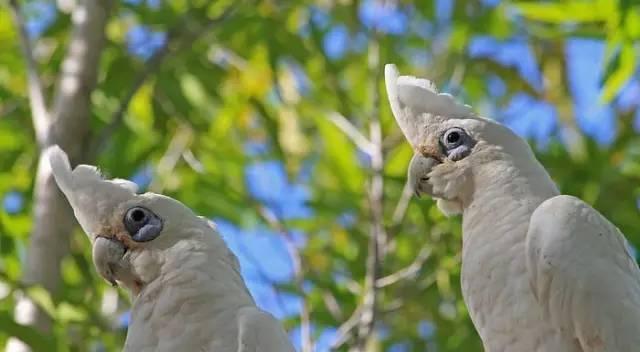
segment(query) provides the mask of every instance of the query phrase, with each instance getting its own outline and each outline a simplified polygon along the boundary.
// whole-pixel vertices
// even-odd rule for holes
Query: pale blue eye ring
[[[450,160],[455,161],[461,160],[469,154],[475,144],[475,142],[462,128],[454,127],[447,130],[442,134],[440,142],[443,152]]]

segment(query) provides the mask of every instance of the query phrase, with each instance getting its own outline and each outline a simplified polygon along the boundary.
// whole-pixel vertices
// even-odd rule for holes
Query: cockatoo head
[[[408,175],[409,182],[417,195],[427,194],[437,199],[439,208],[446,214],[460,213],[471,200],[478,188],[485,186],[479,180],[490,182],[492,173],[506,169],[499,164],[520,157],[527,159],[534,157],[525,141],[510,130],[496,122],[477,116],[469,106],[457,102],[451,95],[440,93],[432,82],[411,76],[400,76],[394,64],[388,64],[385,68],[386,89],[393,114],[402,131],[414,150],[414,155],[410,163]]]
[[[96,269],[106,280],[115,285],[117,281],[129,288],[135,296],[147,284],[171,269],[170,260],[182,260],[174,253],[168,252],[182,249],[181,256],[188,256],[190,249],[219,245],[224,252],[232,257],[220,237],[213,231],[211,222],[194,214],[188,207],[169,197],[153,193],[137,194],[137,185],[127,180],[117,179],[108,180],[103,178],[95,166],[79,165],[72,170],[67,156],[57,145],[46,150],[56,182],[68,200],[80,225],[89,237],[93,247],[93,258]]]

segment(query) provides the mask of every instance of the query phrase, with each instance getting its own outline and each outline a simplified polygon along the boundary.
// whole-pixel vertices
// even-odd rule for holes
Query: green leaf
[[[153,128],[154,118],[152,108],[152,88],[151,84],[144,84],[137,92],[130,103],[129,108],[129,114],[126,115],[125,120],[128,126],[133,130],[140,134]]]
[[[583,23],[607,21],[610,17],[615,15],[616,8],[614,1],[586,1],[572,0],[574,1],[558,2],[517,2],[513,5],[521,15],[526,18],[532,20],[554,23],[561,23],[574,22]]]
[[[76,322],[81,322],[87,320],[88,316],[87,312],[82,309],[78,307],[65,302],[61,302],[57,308],[56,315],[56,319],[63,323]]]
[[[192,75],[188,74],[183,74],[180,78],[180,84],[183,93],[186,99],[193,105],[199,107],[204,107],[208,99],[206,95],[202,85],[199,80],[199,79]]]
[[[611,73],[607,75],[606,80],[602,89],[600,100],[601,103],[606,104],[610,102],[619,92],[624,86],[627,81],[631,78],[635,71],[637,59],[636,56],[636,51],[632,42],[626,42],[621,47],[619,51],[611,61],[609,70]]]
[[[331,123],[327,117],[321,115],[316,118],[320,134],[324,140],[323,151],[323,163],[318,167],[327,168],[324,176],[328,182],[332,178],[337,178],[333,184],[336,186],[343,187],[351,192],[361,192],[364,184],[364,176],[360,167],[359,169],[359,162],[356,157],[356,149],[352,142],[344,135],[344,133]]]
[[[38,332],[35,328],[26,326],[16,323],[11,315],[7,312],[0,312],[0,331],[11,336],[17,337],[31,347],[33,351],[57,351],[55,339],[49,336],[46,336]]]
[[[32,300],[44,311],[51,317],[55,317],[56,309],[51,294],[47,290],[40,286],[33,286],[26,288],[25,293]]]

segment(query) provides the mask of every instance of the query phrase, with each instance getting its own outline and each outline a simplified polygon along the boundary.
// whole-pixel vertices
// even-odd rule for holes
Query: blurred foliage
[[[384,277],[410,265],[421,251],[431,253],[416,274],[380,289],[379,313],[373,350],[481,351],[480,344],[461,299],[459,280],[460,219],[445,219],[430,200],[410,200],[405,213],[402,206],[406,167],[412,154],[391,117],[382,84],[368,70],[371,45],[380,45],[380,63],[396,62],[402,71],[428,77],[474,106],[504,107],[513,96],[524,93],[553,105],[558,112],[558,127],[536,152],[565,193],[575,194],[593,204],[625,232],[633,244],[640,245],[640,222],[635,201],[640,194],[640,141],[632,122],[637,103],[630,111],[617,108],[615,141],[606,145],[594,142],[576,127],[567,79],[564,44],[569,37],[589,37],[606,42],[606,64],[603,68],[601,102],[610,104],[637,70],[637,41],[640,34],[640,6],[626,0],[511,2],[464,0],[453,1],[448,16],[445,1],[385,1],[378,4],[355,0],[260,1],[256,2],[163,0],[119,2],[107,28],[108,44],[102,55],[99,85],[92,95],[92,130],[99,153],[97,164],[111,176],[130,178],[150,171],[150,189],[179,199],[204,216],[225,219],[240,227],[271,226],[260,209],[271,205],[248,192],[246,166],[259,161],[281,161],[291,183],[302,183],[310,193],[308,217],[277,214],[286,228],[305,234],[301,251],[304,286],[295,282],[275,284],[279,292],[307,298],[315,338],[342,325],[361,303],[371,217],[368,200],[369,160],[330,118],[337,112],[368,136],[373,85],[381,96],[378,102],[384,137],[384,213],[389,238],[382,267]],[[18,285],[31,224],[33,177],[38,158],[26,95],[26,74],[17,36],[7,7],[0,7],[0,194],[5,199],[0,221],[0,346],[12,335],[23,338],[39,351],[89,351],[100,343],[110,351],[120,350],[125,332],[116,322],[126,303],[109,312],[100,307],[116,293],[94,273],[87,241],[79,230],[73,237],[71,254],[64,261],[62,290],[54,296],[39,288]],[[470,56],[468,46],[478,35],[502,41],[520,37],[532,50],[543,78],[540,85],[533,84],[516,69],[489,56]],[[36,54],[44,84],[50,95],[69,34],[70,19],[60,11],[36,38]],[[175,41],[167,58],[134,95],[121,124],[110,120],[153,53],[153,36],[144,37],[136,44],[132,33],[143,29]],[[13,308],[19,295],[29,295],[55,319],[52,334],[45,336],[13,322]],[[487,78],[498,77],[507,88],[504,96],[492,97]],[[229,6],[236,8],[225,20],[211,26],[207,24]],[[300,326],[300,316],[293,315],[284,320],[289,330]],[[201,37],[184,47],[180,38],[202,31]],[[55,7],[55,1],[24,1],[28,10],[38,4]],[[108,126],[115,128],[113,135],[101,141]],[[7,199],[23,204],[11,208]],[[343,48],[331,47],[343,40]]]

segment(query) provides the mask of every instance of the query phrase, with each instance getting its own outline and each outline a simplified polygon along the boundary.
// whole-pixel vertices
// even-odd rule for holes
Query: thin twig
[[[161,175],[171,174],[179,161],[184,151],[188,149],[193,137],[193,132],[190,127],[183,125],[179,127],[170,141],[166,151],[159,161],[156,167],[156,174]],[[157,193],[162,193],[167,183],[159,178],[155,178],[148,187],[148,189]]]
[[[422,266],[430,256],[431,252],[426,246],[422,249],[411,264],[405,268],[400,270],[397,272],[377,280],[376,287],[379,289],[388,286],[412,276],[419,271]],[[352,314],[337,330],[335,339],[330,348],[331,351],[335,351],[351,340],[353,337],[353,330],[357,327],[362,315],[364,305],[362,304],[356,308]],[[383,314],[396,310],[401,307],[402,304],[392,302],[385,310],[377,313]]]
[[[394,210],[392,217],[392,227],[399,225],[403,220],[409,205],[411,198],[413,195],[413,187],[409,184],[408,179],[405,183],[401,196]]]
[[[406,143],[406,139],[404,135],[403,135],[401,131],[392,131],[383,141],[383,151],[385,155],[391,151],[395,150],[399,145]]]
[[[408,266],[394,273],[387,276],[381,278],[377,280],[377,287],[381,288],[392,285],[400,281],[411,277],[418,273],[431,254],[431,252],[428,248],[424,247],[418,254],[412,263]]]
[[[466,69],[466,63],[465,65],[466,60],[460,60],[456,65],[454,69],[450,80],[448,86],[448,93],[454,96],[458,94],[465,77]]]
[[[38,73],[37,66],[30,40],[26,28],[25,21],[22,15],[20,6],[17,0],[10,0],[9,2],[13,18],[19,34],[21,46],[26,64],[28,83],[29,99],[35,133],[37,142],[41,145],[46,141],[49,119],[42,83]]]
[[[338,328],[336,333],[336,337],[330,348],[333,351],[337,350],[350,340],[351,340],[353,336],[352,332],[358,325],[362,312],[363,305],[362,304],[357,307],[349,318]]]
[[[187,149],[182,153],[182,157],[185,162],[191,167],[191,169],[198,173],[202,174],[205,172],[203,164],[196,157],[191,149]]]
[[[383,253],[381,249],[386,242],[387,236],[384,224],[384,177],[383,173],[384,161],[382,146],[383,141],[379,107],[379,83],[381,78],[380,67],[380,50],[378,40],[378,33],[374,33],[369,45],[369,56],[368,60],[369,74],[372,78],[369,87],[370,104],[371,108],[370,117],[370,140],[373,146],[371,154],[371,165],[372,173],[368,195],[371,214],[371,228],[367,260],[366,264],[365,287],[362,312],[358,325],[358,334],[353,351],[364,351],[374,329],[377,312],[378,294],[377,280],[380,274],[380,264],[382,260]]]
[[[105,126],[95,140],[95,143],[92,149],[92,155],[98,154],[104,147],[111,137],[118,129],[123,122],[125,115],[130,103],[138,91],[151,76],[159,70],[164,62],[171,53],[175,52],[179,52],[179,49],[189,47],[204,34],[208,32],[215,26],[226,20],[235,9],[233,5],[227,8],[220,16],[210,20],[200,28],[193,32],[185,32],[185,28],[189,27],[189,23],[192,18],[193,11],[190,11],[186,14],[168,31],[166,39],[164,43],[146,62],[144,66],[135,78],[132,84],[127,92],[112,115],[109,125]]]
[[[343,317],[343,313],[339,305],[335,296],[330,291],[326,290],[322,295],[323,300],[329,312],[335,320],[341,321]]]
[[[345,134],[360,150],[370,156],[374,147],[370,141],[345,117],[341,114],[337,112],[334,112],[329,115],[329,120]]]

